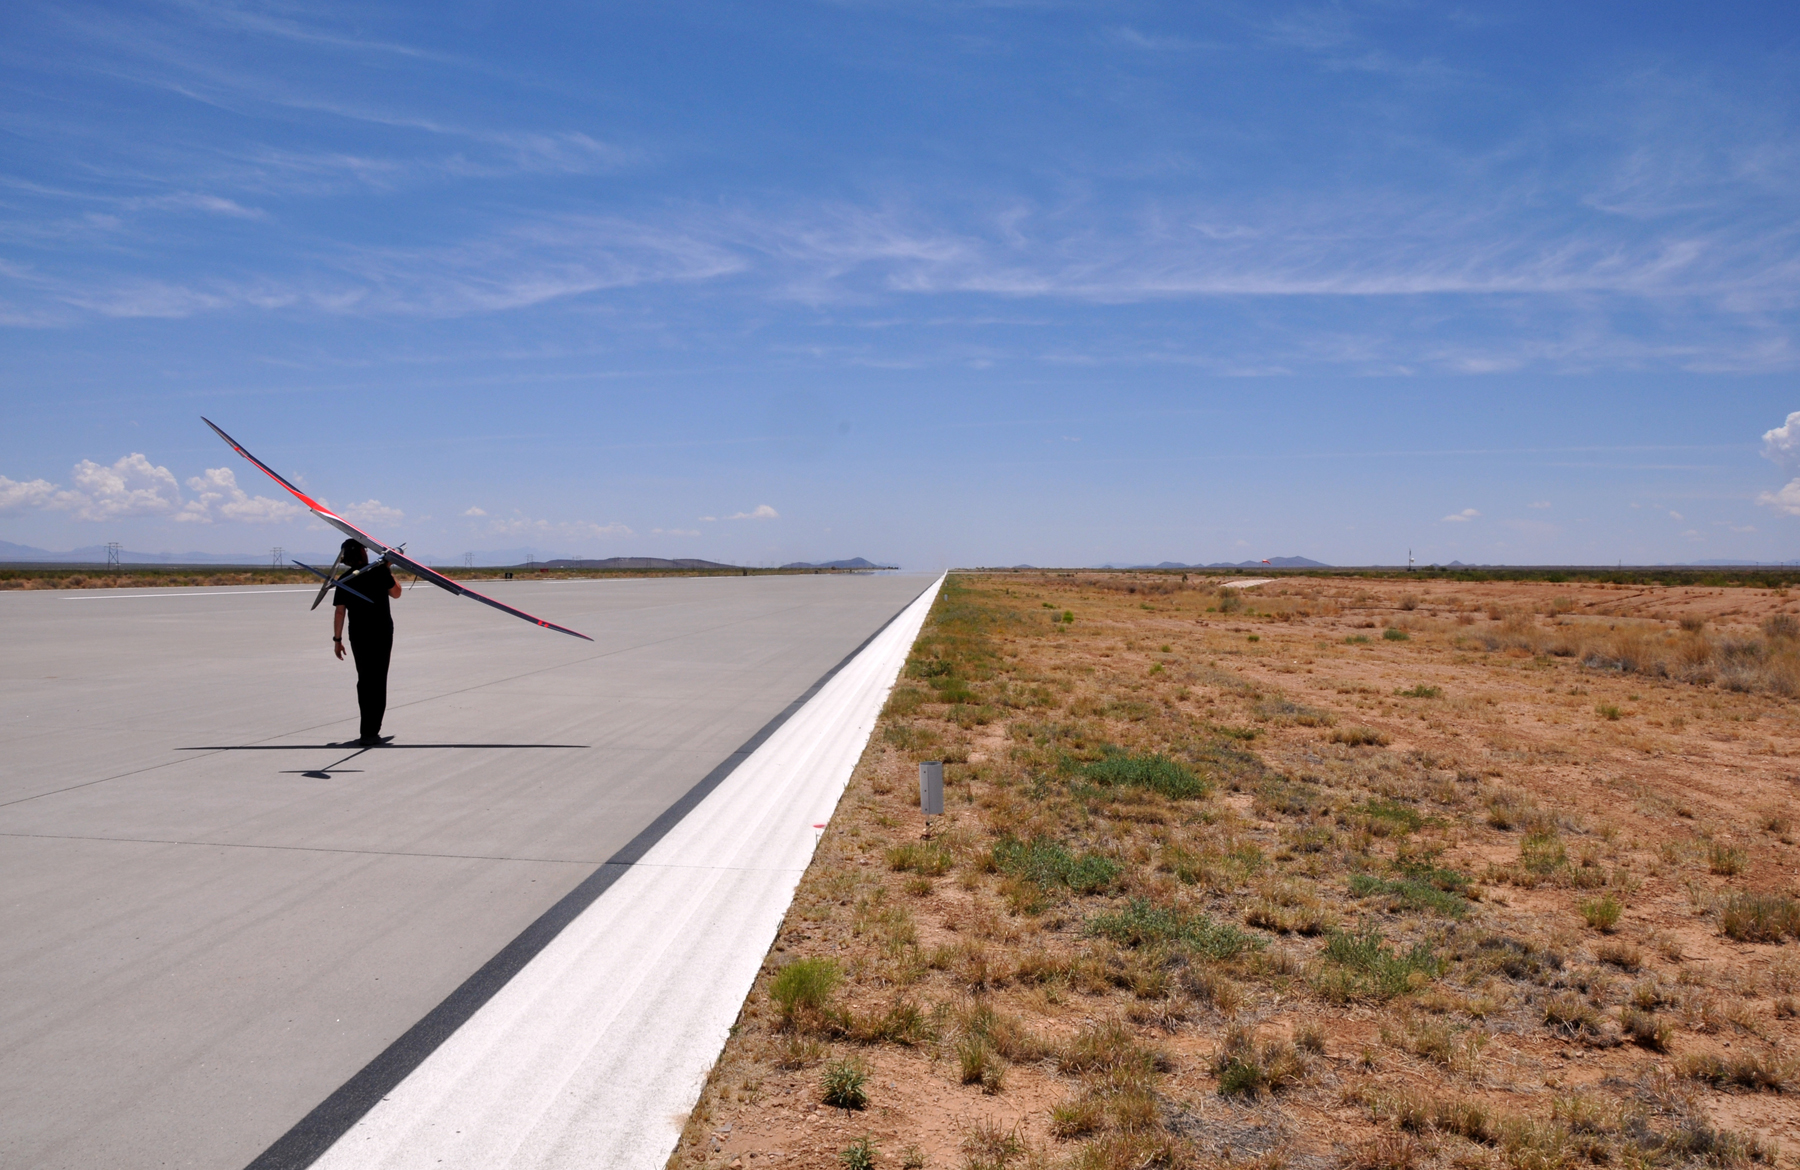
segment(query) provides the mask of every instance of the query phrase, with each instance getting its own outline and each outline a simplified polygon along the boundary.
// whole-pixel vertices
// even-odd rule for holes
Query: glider
[[[390,547],[359,529],[304,493],[250,453],[215,424],[202,416],[202,420],[240,455],[279,484],[320,519],[366,547],[377,555],[367,566],[340,576],[336,574],[342,558],[334,562],[330,574],[296,561],[297,565],[325,581],[313,604],[315,610],[329,588],[340,587],[358,597],[363,596],[347,583],[384,563],[400,568],[453,594],[467,597],[541,627],[591,641],[588,636],[572,629],[552,623],[483,595],[405,556],[404,546]]]

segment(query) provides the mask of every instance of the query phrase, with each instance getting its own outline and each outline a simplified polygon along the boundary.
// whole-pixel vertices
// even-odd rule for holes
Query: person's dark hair
[[[341,547],[341,558],[346,565],[351,568],[360,568],[368,564],[368,557],[366,548],[358,541],[352,538],[344,541]]]

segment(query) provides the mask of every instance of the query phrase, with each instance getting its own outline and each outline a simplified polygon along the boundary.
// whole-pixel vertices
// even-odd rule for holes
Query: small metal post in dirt
[[[931,828],[931,817],[944,815],[944,803],[943,763],[939,761],[926,761],[919,764],[919,783],[921,810],[926,819],[925,837],[929,839]]]

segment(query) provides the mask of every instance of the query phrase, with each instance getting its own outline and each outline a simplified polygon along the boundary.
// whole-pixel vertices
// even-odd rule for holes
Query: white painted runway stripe
[[[316,593],[316,587],[296,588],[281,588],[238,590],[198,590],[176,589],[155,593],[123,594],[104,593],[62,597],[63,601],[119,600],[136,599],[208,597],[250,595],[264,595],[282,593]]]
[[[815,824],[830,818],[942,582],[940,577],[671,830],[313,1164],[323,1170],[431,1168],[546,1170],[567,1167],[662,1167],[768,951],[816,844]]]

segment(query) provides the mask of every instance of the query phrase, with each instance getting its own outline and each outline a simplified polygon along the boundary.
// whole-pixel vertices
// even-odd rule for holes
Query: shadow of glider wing
[[[250,453],[215,424],[203,417],[203,421],[240,455],[270,477],[323,521],[377,553],[389,562],[453,594],[467,597],[543,628],[591,641],[588,636],[572,629],[549,622],[481,594],[409,558],[359,529],[307,495]]]

